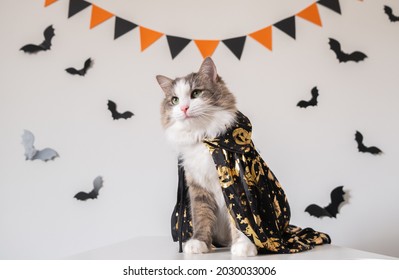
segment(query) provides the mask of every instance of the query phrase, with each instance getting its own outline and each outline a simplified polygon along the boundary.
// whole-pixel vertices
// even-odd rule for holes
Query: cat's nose
[[[189,108],[189,106],[188,105],[184,105],[179,108],[181,108],[181,112],[182,111],[186,114]]]

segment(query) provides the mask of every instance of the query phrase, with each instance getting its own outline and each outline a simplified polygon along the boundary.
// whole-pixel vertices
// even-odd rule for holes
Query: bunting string
[[[242,55],[247,37],[250,37],[262,45],[271,52],[273,48],[273,27],[279,30],[294,39],[296,39],[296,18],[298,17],[318,26],[322,27],[322,23],[319,10],[320,5],[341,15],[340,0],[318,0],[299,12],[295,14],[254,32],[244,35],[232,38],[217,40],[209,40],[186,38],[173,35],[169,35],[162,32],[156,31],[120,17],[92,3],[82,0],[69,0],[68,18],[70,18],[78,13],[91,6],[90,30],[110,19],[115,17],[114,34],[114,40],[115,40],[133,30],[138,28],[140,33],[140,41],[141,51],[145,50],[165,35],[172,59],[176,58],[185,48],[188,45],[193,41],[204,58],[212,55],[221,42],[227,47],[236,58],[240,60]],[[60,0],[45,0],[44,5],[46,8]]]

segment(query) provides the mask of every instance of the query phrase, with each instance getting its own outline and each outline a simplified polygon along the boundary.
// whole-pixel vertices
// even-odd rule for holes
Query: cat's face
[[[197,127],[206,127],[207,124],[213,121],[217,118],[220,111],[236,112],[234,96],[229,91],[222,80],[217,74],[215,65],[210,58],[206,58],[202,64],[198,72],[173,80],[161,75],[156,77],[165,94],[165,97],[161,105],[162,124],[166,128],[177,123],[183,123],[188,126]]]

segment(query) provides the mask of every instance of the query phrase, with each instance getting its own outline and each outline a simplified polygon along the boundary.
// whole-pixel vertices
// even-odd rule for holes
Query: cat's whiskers
[[[198,123],[200,126],[206,128],[207,125],[214,120],[214,114],[209,113],[202,111],[199,109],[200,110],[190,112],[190,114],[192,114],[191,120],[194,122]],[[197,113],[200,112],[199,114]]]

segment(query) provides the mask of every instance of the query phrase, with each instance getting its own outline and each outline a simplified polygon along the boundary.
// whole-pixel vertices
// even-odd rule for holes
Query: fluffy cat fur
[[[222,79],[217,73],[216,67],[211,58],[206,58],[197,73],[192,73],[184,77],[177,78],[173,80],[164,76],[158,75],[157,80],[165,94],[161,107],[162,124],[168,140],[177,151],[185,169],[190,201],[193,226],[193,237],[184,244],[184,252],[193,254],[200,253],[206,253],[212,250],[212,244],[217,244],[223,246],[231,246],[231,254],[238,256],[254,256],[258,253],[255,246],[231,221],[221,189],[215,166],[209,151],[202,141],[206,138],[212,139],[222,134],[234,123],[237,110],[235,98],[226,86]]]

